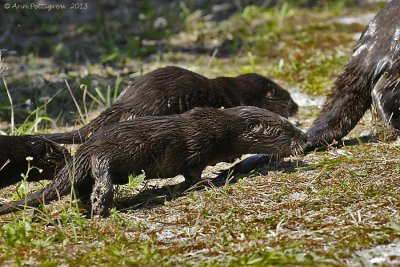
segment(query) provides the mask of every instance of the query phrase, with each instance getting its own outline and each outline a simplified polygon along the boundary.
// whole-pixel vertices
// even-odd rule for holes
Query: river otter
[[[393,66],[384,73],[373,88],[372,93],[373,105],[376,109],[377,113],[382,120],[387,123],[393,128],[398,136],[400,133],[400,57],[393,65]],[[400,37],[400,28],[399,30],[399,39]]]
[[[28,181],[36,181],[44,179],[52,179],[58,171],[64,167],[66,160],[70,156],[67,150],[56,143],[36,136],[24,135],[26,136],[0,136],[0,188],[2,188],[22,180],[21,173],[26,174],[28,167],[27,157],[32,157],[30,164],[33,168],[31,169],[27,178]]]
[[[309,148],[326,145],[342,138],[353,128],[371,106],[372,100],[372,90],[379,80],[382,75],[385,71],[390,71],[394,63],[400,56],[400,0],[392,0],[373,18],[360,38],[357,44],[349,62],[344,71],[336,80],[334,85],[329,94],[321,112],[308,132],[309,138]],[[387,101],[387,98],[381,98],[382,101]]]
[[[197,108],[179,115],[142,117],[114,124],[97,131],[84,143],[77,150],[75,160],[70,160],[64,168],[59,172],[51,183],[41,190],[27,197],[27,206],[37,206],[43,202],[47,203],[69,193],[71,189],[71,179],[79,199],[84,199],[91,194],[91,199],[93,212],[106,217],[113,202],[113,184],[124,184],[128,182],[128,175],[133,173],[138,174],[144,171],[147,179],[163,177],[173,177],[179,174],[183,174],[187,182],[194,182],[200,179],[202,171],[206,166],[221,161],[226,161],[247,153],[264,153],[287,154],[301,150],[307,140],[304,133],[284,118],[267,110],[255,107],[242,106],[228,109]],[[21,200],[0,207],[0,214],[4,214],[18,209],[25,204],[25,200]]]
[[[252,73],[231,77],[221,77],[210,79],[198,74],[182,68],[172,66],[168,66],[148,73],[138,78],[122,92],[114,104],[103,112],[91,122],[80,129],[67,133],[44,134],[43,136],[59,143],[82,143],[92,134],[105,125],[137,117],[179,114],[196,107],[222,107],[226,108],[245,105],[261,107],[286,117],[293,115],[297,112],[298,107],[288,92],[272,81],[260,75]]]

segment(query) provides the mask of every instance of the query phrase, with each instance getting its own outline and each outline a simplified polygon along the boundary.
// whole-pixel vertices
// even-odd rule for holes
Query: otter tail
[[[44,205],[63,196],[68,195],[71,191],[72,185],[78,186],[82,180],[80,177],[84,177],[83,170],[78,168],[79,164],[78,165],[79,159],[74,163],[77,164],[77,171],[73,171],[75,168],[73,160],[70,160],[66,166],[58,173],[53,181],[42,189],[37,192],[30,194],[24,199],[5,204],[2,206],[0,206],[0,215],[5,214],[16,211],[21,210],[25,207],[37,207],[42,204]],[[84,157],[82,161],[87,161]]]
[[[57,143],[64,144],[81,144],[86,141],[92,131],[91,123],[87,125],[86,125],[81,128],[80,129],[69,132],[64,133],[60,133],[40,134],[39,136],[50,140]]]
[[[123,110],[119,108],[117,102],[113,106],[106,109],[90,122],[79,129],[71,132],[63,133],[58,133],[44,134],[38,135],[48,139],[57,143],[66,144],[81,144],[85,142],[90,136],[101,128],[110,124],[118,122],[122,120],[126,120],[130,115],[130,110]]]
[[[371,75],[360,67],[355,62],[350,62],[343,73],[337,78],[333,87],[326,100],[322,110],[307,133],[309,137],[309,147],[305,150],[310,150],[320,146],[324,147],[331,143],[335,140],[339,141],[352,130],[368,109],[372,103],[371,90]]]
[[[57,143],[64,144],[81,144],[85,142],[92,134],[106,124],[105,119],[107,115],[106,111],[102,113],[90,122],[79,129],[69,132],[64,133],[60,133],[40,134],[39,136],[50,140]]]

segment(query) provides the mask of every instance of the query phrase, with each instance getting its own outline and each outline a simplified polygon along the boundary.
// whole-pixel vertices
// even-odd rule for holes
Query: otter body
[[[21,174],[26,174],[28,170],[28,164],[27,157],[33,157],[30,161],[30,167],[34,167],[29,172],[27,179],[29,181],[36,181],[44,179],[52,179],[59,170],[63,168],[69,155],[68,151],[56,143],[36,136],[24,135],[26,136],[0,136],[0,188],[16,183],[22,179]],[[41,173],[38,169],[42,169]]]
[[[297,104],[292,100],[288,92],[272,81],[258,74],[245,74],[233,78],[225,77],[210,79],[198,74],[182,68],[170,66],[152,71],[138,78],[122,92],[114,104],[103,112],[91,122],[80,129],[72,132],[42,135],[58,143],[82,143],[92,134],[104,126],[137,117],[180,114],[196,107],[223,107],[227,108],[246,105],[264,108],[281,115],[287,117],[296,113],[298,108]]]
[[[369,24],[358,41],[350,60],[342,74],[338,76],[332,89],[329,94],[321,112],[308,132],[310,147],[324,146],[342,138],[354,128],[357,123],[371,106],[372,100],[372,91],[374,87],[380,79],[383,73],[391,70],[395,62],[400,56],[400,0],[392,0],[379,12]],[[380,101],[387,99],[381,97]]]
[[[78,198],[84,199],[91,195],[92,206],[94,213],[104,216],[108,215],[113,202],[113,184],[127,184],[129,174],[139,174],[144,170],[147,179],[155,178],[172,177],[180,174],[184,175],[186,181],[193,182],[198,181],[204,168],[208,165],[221,161],[226,161],[247,153],[263,153],[288,154],[302,148],[306,142],[306,135],[284,118],[267,110],[255,107],[237,107],[228,109],[197,108],[180,115],[161,116],[137,118],[115,124],[98,131],[77,149],[75,160],[68,162],[51,183],[38,192],[28,196],[27,205],[34,206],[54,200],[69,193],[71,189],[71,176]],[[11,212],[23,206],[25,202],[22,200],[0,207],[0,214]]]

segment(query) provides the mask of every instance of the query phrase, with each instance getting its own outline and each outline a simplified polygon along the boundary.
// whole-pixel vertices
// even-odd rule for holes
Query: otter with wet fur
[[[36,181],[44,179],[52,179],[59,170],[63,168],[70,155],[67,150],[56,143],[36,136],[24,135],[26,136],[0,136],[0,188],[2,188],[21,181],[21,173],[26,174],[28,170],[28,164],[27,157],[32,157],[30,163],[31,169],[28,176],[28,181]]]
[[[244,106],[226,109],[198,108],[179,115],[142,117],[118,123],[102,129],[94,133],[92,137],[78,148],[74,161],[69,161],[65,167],[59,172],[51,183],[41,190],[27,197],[27,205],[33,207],[56,199],[69,193],[71,189],[71,179],[79,199],[84,199],[91,195],[92,208],[94,213],[103,216],[107,216],[113,203],[113,184],[127,184],[129,174],[139,174],[144,170],[147,179],[165,177],[173,177],[179,174],[183,174],[186,180],[191,183],[200,180],[203,169],[208,165],[221,161],[226,161],[248,153],[259,153],[290,154],[294,151],[301,150],[306,142],[306,135],[284,118],[265,109]],[[25,203],[25,199],[0,207],[0,215],[20,209]]]
[[[59,143],[82,143],[92,134],[107,125],[137,117],[180,114],[196,107],[223,107],[227,108],[244,105],[261,107],[286,117],[293,115],[297,112],[298,107],[288,92],[269,79],[254,73],[246,74],[235,77],[221,77],[210,79],[186,69],[172,66],[168,66],[148,73],[138,78],[122,92],[114,104],[108,108],[92,121],[78,130],[66,133],[47,134],[43,136]]]
[[[372,90],[381,78],[382,74],[386,71],[390,71],[393,67],[394,63],[400,56],[400,0],[392,0],[375,16],[361,36],[357,44],[350,60],[344,71],[336,80],[334,85],[329,94],[321,112],[308,132],[309,138],[309,148],[328,145],[335,140],[339,140],[351,131],[367,110],[371,107],[372,99]],[[377,101],[388,101],[387,99],[380,97]]]

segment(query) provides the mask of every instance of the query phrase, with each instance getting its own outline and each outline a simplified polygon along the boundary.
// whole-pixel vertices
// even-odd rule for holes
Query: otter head
[[[52,179],[57,172],[65,165],[65,161],[70,157],[68,150],[53,142],[45,139],[34,136],[24,135],[26,136],[4,136],[1,141],[10,143],[13,150],[11,151],[5,151],[3,147],[0,159],[0,188],[2,188],[21,181],[21,174],[28,174],[28,181],[37,181],[43,179]],[[28,166],[30,166],[29,172],[28,170]]]
[[[30,143],[35,151],[35,157],[34,157],[31,165],[43,170],[42,171],[44,172],[39,175],[42,177],[48,179],[54,178],[54,175],[65,166],[66,162],[71,156],[67,149],[56,143],[52,141],[45,139],[37,139],[30,141]]]
[[[307,135],[285,118],[277,114],[267,110],[250,106],[236,107],[238,108],[226,109],[228,111],[236,114],[244,120],[245,126],[239,137],[240,140],[236,142],[238,146],[242,145],[246,147],[239,147],[237,148],[250,153],[255,153],[274,154],[284,156],[301,153],[306,145],[307,141]]]
[[[237,78],[242,81],[243,85],[246,89],[251,97],[245,104],[255,106],[267,109],[280,115],[286,118],[292,116],[296,114],[298,110],[298,106],[291,97],[290,93],[277,84],[271,80],[261,75],[253,73],[239,75]]]

